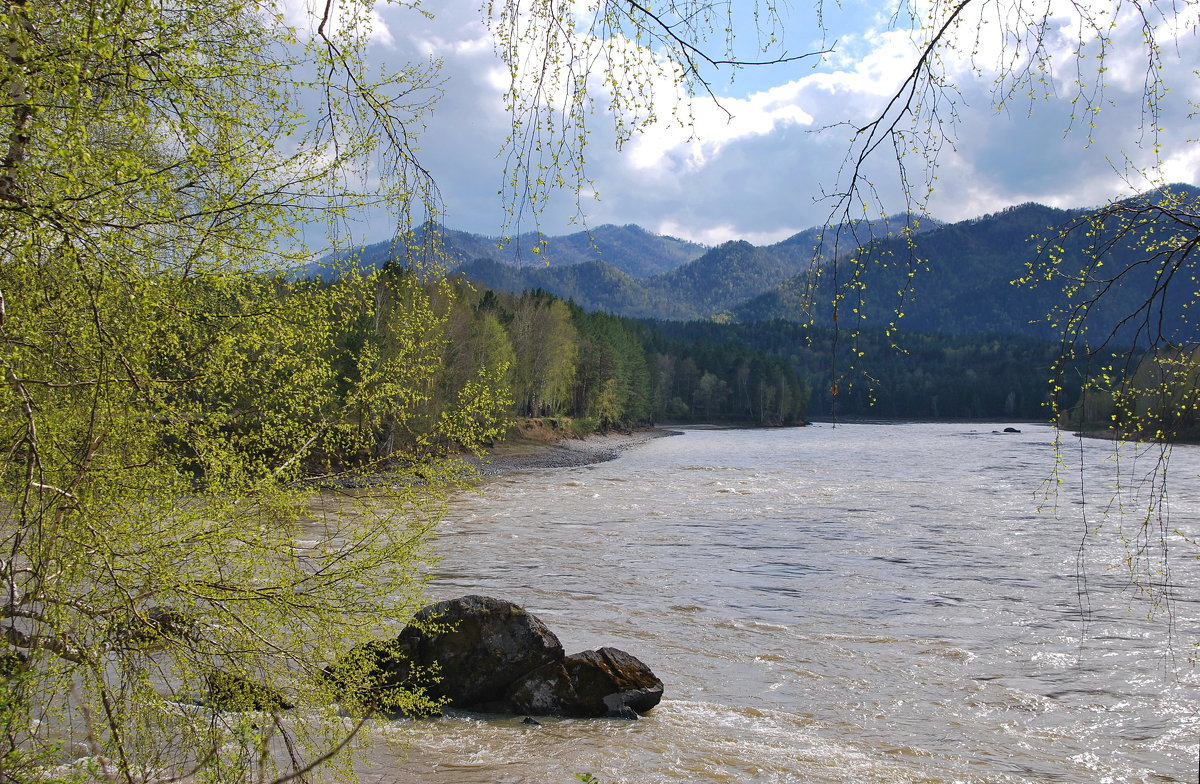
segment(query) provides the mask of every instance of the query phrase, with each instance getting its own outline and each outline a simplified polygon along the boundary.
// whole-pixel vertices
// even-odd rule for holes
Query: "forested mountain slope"
[[[526,233],[509,238],[482,235],[426,224],[418,228],[410,237],[363,246],[353,254],[352,266],[367,270],[380,268],[389,261],[414,262],[424,265],[436,263],[451,271],[471,262],[490,261],[502,266],[527,269],[532,276],[545,269],[565,271],[575,265],[597,263],[609,266],[633,278],[645,278],[667,272],[698,258],[707,250],[706,246],[667,236],[653,234],[634,224],[622,226],[606,225],[568,235],[549,236],[538,233]],[[336,273],[339,264],[347,264],[350,253],[336,258],[325,258],[305,271],[303,277],[329,277]]]
[[[650,277],[637,272],[663,266],[660,254],[664,247],[674,252],[670,259],[678,261],[680,249],[693,250],[700,246],[678,246],[681,241],[650,234],[634,227],[602,227],[593,232],[593,239],[603,249],[598,261],[564,264],[553,249],[575,247],[582,235],[549,239],[539,263],[515,263],[518,259],[491,254],[456,267],[459,273],[485,286],[512,292],[540,289],[574,301],[581,306],[630,317],[681,320],[710,318],[725,312],[832,257],[838,248],[853,248],[872,237],[898,234],[907,222],[901,215],[847,226],[836,232],[810,228],[771,246],[756,246],[744,241],[732,241],[707,250],[685,263],[677,263]],[[446,247],[467,247],[450,235]],[[938,225],[936,221],[924,221],[925,229]],[[632,260],[640,254],[647,261],[639,264]],[[620,265],[613,259],[625,259]]]
[[[839,310],[842,322],[877,327],[896,321],[906,329],[962,334],[989,331],[1050,337],[1045,318],[1062,291],[1051,285],[1023,289],[1012,282],[1028,274],[1026,263],[1038,253],[1034,239],[1043,236],[1048,229],[1084,215],[1083,211],[1059,210],[1035,204],[1026,204],[989,216],[939,227],[916,238],[911,246],[902,238],[887,238],[869,244],[855,283],[848,285],[855,271],[850,263],[840,259],[836,277],[831,264],[824,267],[818,280],[809,275],[796,276],[777,288],[744,302],[734,309],[735,320],[746,322],[782,319],[831,324],[835,286],[847,297]]]
[[[743,302],[753,293],[770,289],[779,281],[793,276],[811,264],[811,255],[800,253],[785,253],[769,247],[758,247],[744,241],[734,241],[714,248],[693,262],[644,282],[644,287],[664,301],[673,312],[650,314],[661,318],[704,318],[713,316]]]
[[[1176,227],[1148,224],[1124,236],[1117,217],[1091,224],[1088,209],[1063,210],[1030,203],[978,218],[936,228],[913,238],[884,238],[866,245],[859,270],[844,261],[822,267],[820,276],[802,273],[771,291],[748,300],[734,309],[734,320],[749,322],[778,319],[833,323],[834,291],[842,292],[838,323],[860,326],[885,326],[894,322],[907,330],[961,334],[996,332],[1050,339],[1058,338],[1071,308],[1104,290],[1104,296],[1088,316],[1094,336],[1105,337],[1114,332],[1120,341],[1133,342],[1148,325],[1138,318],[1116,329],[1122,319],[1137,312],[1160,283],[1157,264],[1144,262],[1157,252],[1146,244],[1167,240]],[[1177,279],[1168,290],[1160,312],[1141,315],[1156,320],[1152,328],[1172,341],[1194,340],[1194,328],[1185,322],[1185,301],[1194,297],[1195,285]],[[1191,199],[1200,198],[1200,188],[1170,186]],[[1105,286],[1104,278],[1123,270],[1128,271],[1116,285]],[[1066,236],[1047,242],[1063,226],[1077,227]],[[1063,292],[1076,281],[1088,281],[1069,297]],[[1103,266],[1092,269],[1099,249],[1104,249]]]
[[[1109,242],[1104,270],[1131,269],[1088,317],[1097,334],[1108,333],[1124,316],[1135,312],[1155,286],[1155,266],[1133,264],[1149,255],[1139,243],[1159,226],[1142,227],[1130,237],[1118,237],[1117,219],[1090,227],[1087,209],[1058,209],[1030,203],[952,225],[924,219],[915,233],[903,232],[903,216],[849,225],[835,233],[812,228],[767,247],[736,240],[711,248],[649,233],[635,226],[608,226],[557,238],[527,233],[507,242],[441,228],[445,267],[485,287],[512,292],[539,290],[570,300],[582,308],[637,318],[750,322],[782,320],[823,325],[834,324],[834,301],[838,301],[838,324],[849,329],[896,325],[908,330],[964,335],[989,332],[1053,339],[1060,336],[1063,320],[1054,308],[1077,303],[1099,290],[1098,282],[1082,288],[1073,299],[1064,298],[1064,286],[1095,262],[1095,249]],[[1167,317],[1154,327],[1179,340],[1187,339],[1193,330],[1182,322],[1183,301],[1193,293],[1177,283],[1164,301]],[[392,243],[363,247],[354,264],[372,269],[402,258]],[[1062,226],[1077,226],[1052,253],[1044,242]],[[422,246],[426,226],[405,246],[405,254]],[[1131,343],[1137,329],[1127,326],[1117,337]],[[1172,189],[1197,198],[1200,189],[1172,185]],[[1055,258],[1054,276],[1044,265]]]
[[[539,266],[535,267],[518,267],[488,259],[479,259],[461,266],[454,272],[483,287],[518,294],[524,291],[542,290],[573,301],[585,310],[600,311],[638,318],[661,318],[676,319],[699,318],[700,314],[685,302],[671,302],[656,288],[647,286],[624,272],[602,261],[591,261],[564,267]]]

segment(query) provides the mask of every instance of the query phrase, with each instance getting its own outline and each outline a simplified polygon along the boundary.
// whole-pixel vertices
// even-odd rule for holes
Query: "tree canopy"
[[[429,65],[373,76],[362,61],[371,4],[331,3],[306,31],[291,30],[275,4],[246,0],[164,3],[154,0],[46,3],[11,0],[1,6],[4,44],[0,62],[0,372],[4,375],[0,471],[0,616],[4,681],[0,701],[0,781],[44,781],[48,768],[80,759],[60,775],[120,781],[271,779],[322,762],[353,733],[331,702],[323,665],[382,626],[407,621],[419,601],[426,537],[447,488],[462,481],[462,470],[437,458],[439,440],[474,446],[494,434],[487,376],[459,380],[453,402],[416,427],[438,373],[444,316],[400,277],[383,272],[330,285],[291,282],[282,272],[308,258],[301,231],[331,227],[363,205],[387,203],[399,217],[437,205],[432,182],[416,164],[409,131],[436,92]],[[391,482],[360,491],[330,512],[313,489],[386,463],[395,473]],[[287,704],[312,708],[305,721],[287,721],[277,711]]]

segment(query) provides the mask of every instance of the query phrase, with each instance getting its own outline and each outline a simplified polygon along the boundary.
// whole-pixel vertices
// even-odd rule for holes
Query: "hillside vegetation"
[[[835,299],[841,326],[885,327],[894,323],[906,330],[964,335],[991,332],[1057,340],[1063,331],[1055,310],[1089,295],[1086,287],[1064,301],[1064,284],[1089,273],[1101,250],[1108,268],[1134,267],[1088,316],[1096,333],[1111,331],[1155,287],[1153,267],[1138,267],[1152,224],[1121,236],[1118,224],[1088,226],[1089,209],[1058,209],[1030,203],[950,225],[923,219],[915,232],[906,232],[901,216],[842,228],[839,233],[810,228],[776,244],[759,247],[740,240],[707,249],[632,227],[601,227],[592,233],[546,238],[526,235],[498,249],[496,240],[443,229],[446,266],[484,287],[516,293],[540,289],[585,308],[634,318],[752,322],[780,320],[831,326]],[[1172,339],[1185,340],[1191,327],[1181,322],[1182,300],[1191,293],[1180,290],[1166,303],[1164,330]],[[397,255],[394,245],[382,244],[362,249],[361,264],[374,267]],[[1200,190],[1182,184],[1171,189],[1194,200]],[[404,246],[404,253],[414,252],[415,240]],[[1058,239],[1061,227],[1075,229]]]
[[[534,303],[547,312],[571,313],[574,387],[546,405],[516,391],[516,414],[578,417],[588,427],[621,427],[660,421],[788,422],[805,415],[916,418],[1049,419],[1055,404],[1076,404],[1090,344],[1066,345],[1061,339],[1074,309],[1101,290],[1098,256],[1111,268],[1126,270],[1087,315],[1097,342],[1120,355],[1124,368],[1137,364],[1130,348],[1147,335],[1146,320],[1122,322],[1156,286],[1154,267],[1144,264],[1146,244],[1170,233],[1150,223],[1130,228],[1110,218],[1092,222],[1092,211],[1026,204],[951,225],[927,219],[910,231],[902,217],[842,227],[838,232],[810,229],[768,247],[737,241],[706,249],[625,225],[557,238],[526,235],[509,242],[441,229],[445,266],[453,270],[461,292],[477,285],[509,334],[518,365],[524,360],[514,315]],[[1154,329],[1168,340],[1186,344],[1193,334],[1182,306],[1188,291],[1166,291]],[[361,267],[397,262],[395,244],[362,248],[356,263]],[[431,236],[424,228],[403,247],[411,255]],[[1200,190],[1174,185],[1183,198],[1196,198]],[[1110,391],[1123,375],[1114,369],[1104,381]],[[774,390],[755,397],[752,386]]]

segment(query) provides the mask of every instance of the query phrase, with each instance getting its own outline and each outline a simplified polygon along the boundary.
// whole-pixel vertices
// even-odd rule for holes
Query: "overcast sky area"
[[[588,226],[635,223],[649,230],[710,244],[738,238],[765,245],[826,221],[831,206],[819,196],[835,188],[849,142],[845,123],[861,124],[879,112],[913,66],[916,55],[909,31],[888,26],[893,7],[864,0],[848,0],[825,15],[829,31],[824,41],[810,6],[785,8],[783,49],[792,55],[832,46],[830,55],[782,65],[706,72],[722,106],[707,97],[695,98],[693,130],[662,123],[614,151],[612,122],[600,106],[592,118],[586,168],[598,195],[581,199]],[[1138,24],[1119,18],[1107,66],[1104,106],[1089,137],[1085,118],[1069,133],[1078,34],[1063,25],[1049,35],[1057,69],[1050,96],[1036,101],[1016,97],[997,110],[989,39],[985,36],[974,67],[950,58],[946,67],[959,92],[952,135],[938,156],[935,189],[927,205],[929,214],[946,221],[964,220],[1030,200],[1061,207],[1096,206],[1150,185],[1136,170],[1155,160],[1144,130],[1143,93],[1146,65]],[[370,56],[391,67],[432,57],[441,59],[445,90],[421,138],[421,158],[437,180],[446,208],[446,226],[487,235],[515,232],[506,219],[501,196],[503,161],[496,157],[510,128],[502,97],[507,80],[475,0],[439,0],[424,6],[432,20],[405,8],[381,7]],[[1200,98],[1200,48],[1190,30],[1178,41],[1169,29],[1160,26],[1161,57],[1170,92],[1161,117],[1161,179],[1200,185],[1200,146],[1191,113]],[[579,230],[575,193],[565,190],[537,220],[526,213],[518,228],[555,235]],[[903,211],[891,149],[881,149],[871,165],[885,212]],[[357,230],[365,242],[387,239],[389,226],[381,218]],[[905,163],[918,188],[923,184],[925,164],[912,156]],[[754,55],[754,32],[747,29],[740,39]],[[1084,65],[1094,79],[1094,59]]]

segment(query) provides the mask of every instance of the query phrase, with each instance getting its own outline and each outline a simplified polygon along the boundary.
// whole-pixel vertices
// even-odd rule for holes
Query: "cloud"
[[[746,99],[733,98],[721,99],[704,98],[694,101],[692,109],[693,121],[690,125],[662,124],[652,127],[635,137],[628,150],[632,166],[636,169],[653,171],[664,166],[676,171],[681,165],[693,169],[702,168],[718,157],[730,143],[743,138],[768,135],[786,125],[811,126],[815,119],[796,102],[796,85],[789,84],[749,95]]]
[[[363,9],[352,4],[334,3],[329,6],[330,14],[329,34],[337,34],[352,26],[362,32],[372,43],[390,47],[396,42],[383,16],[377,8]],[[285,24],[295,29],[300,36],[315,37],[327,7],[325,0],[280,0],[279,7]]]
[[[1048,94],[1036,96],[1036,100],[1013,100],[1001,111],[988,111],[988,103],[996,98],[985,77],[969,79],[970,74],[957,74],[967,107],[959,112],[957,145],[940,160],[938,191],[930,202],[932,211],[944,219],[962,219],[1028,200],[1063,207],[1095,206],[1166,181],[1200,182],[1194,143],[1188,137],[1192,108],[1198,96],[1194,59],[1169,43],[1181,32],[1168,26],[1160,28],[1163,76],[1173,91],[1153,108],[1146,104],[1147,58],[1141,35],[1140,18],[1124,18],[1112,29],[1103,63],[1091,56],[1100,48],[1091,32],[1083,36],[1084,59],[1074,58],[1081,45],[1079,34],[1060,31],[1051,43],[1051,54],[1060,64],[1053,73]]]
[[[692,101],[693,125],[681,127],[668,121],[681,96],[668,74],[649,86],[660,121],[616,151],[613,124],[601,113],[592,116],[586,166],[598,198],[585,186],[582,197],[588,224],[635,222],[654,230],[711,243],[737,238],[772,241],[825,221],[830,206],[820,196],[835,186],[854,129],[879,112],[913,66],[912,32],[875,26],[841,35],[836,53],[821,64],[754,71],[745,90],[722,84],[720,103],[702,94]],[[997,93],[1014,85],[997,79],[995,62],[1013,63],[1014,50],[993,37],[967,38],[971,50],[944,58],[944,73],[959,90],[942,109],[949,124],[926,139],[944,145],[935,163],[937,182],[928,205],[932,214],[945,219],[968,218],[1030,199],[1060,206],[1096,205],[1146,182],[1138,170],[1155,165],[1155,151],[1140,129],[1145,62],[1137,26],[1120,27],[1108,61],[1107,82],[1095,129],[1087,128],[1078,114],[1074,131],[1067,133],[1075,96],[1072,36],[1061,24],[1047,40],[1054,58],[1063,63],[1048,84],[1010,96],[1003,112],[995,108]],[[446,90],[421,141],[423,160],[438,180],[452,226],[493,235],[504,230],[502,161],[495,158],[511,128],[501,97],[508,83],[474,2],[445,0],[433,21],[406,9],[387,9],[381,22],[393,40],[374,55],[394,66],[410,58],[441,58]],[[1168,180],[1198,181],[1200,154],[1188,138],[1188,100],[1196,100],[1195,58],[1186,45],[1163,47],[1164,65],[1173,90],[1162,106],[1161,173]],[[905,209],[891,150],[881,149],[867,168],[878,187],[881,212]],[[539,225],[550,233],[577,229],[576,193],[565,190],[543,212]],[[857,12],[874,7],[865,0],[847,1],[844,16],[852,20],[884,17]],[[926,172],[919,154],[903,161],[918,182]],[[968,20],[991,34],[1007,17]]]

